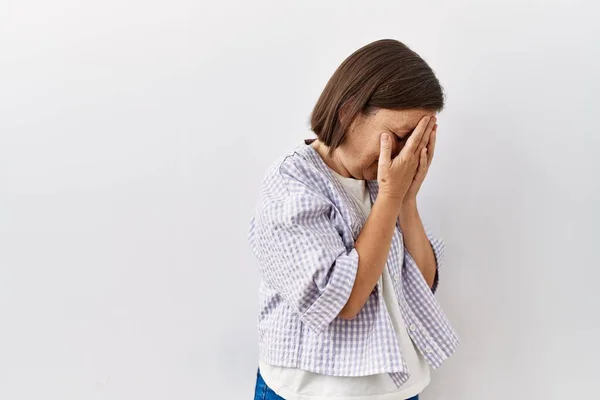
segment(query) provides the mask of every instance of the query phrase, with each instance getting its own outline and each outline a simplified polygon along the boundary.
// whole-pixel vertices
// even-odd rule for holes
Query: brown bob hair
[[[359,49],[349,56],[337,69],[326,85],[312,112],[310,120],[311,128],[318,138],[332,151],[343,142],[348,128],[359,113],[366,114],[378,108],[398,110],[409,109],[420,109],[440,111],[444,108],[444,95],[443,90],[433,71],[421,57],[401,42],[390,39],[382,39],[369,44]]]

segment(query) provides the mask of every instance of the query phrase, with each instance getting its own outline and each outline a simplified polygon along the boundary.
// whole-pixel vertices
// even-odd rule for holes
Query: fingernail
[[[389,135],[385,134],[384,133],[381,137],[381,141],[385,143],[388,142],[389,138]]]

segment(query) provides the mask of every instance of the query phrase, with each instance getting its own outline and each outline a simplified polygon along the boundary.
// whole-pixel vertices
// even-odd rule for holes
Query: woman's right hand
[[[377,178],[379,185],[379,195],[384,196],[400,206],[412,182],[418,167],[422,150],[427,146],[432,131],[435,125],[436,117],[423,117],[412,134],[408,139],[406,144],[395,158],[392,159],[392,135],[388,133],[383,133],[380,138],[381,142]]]

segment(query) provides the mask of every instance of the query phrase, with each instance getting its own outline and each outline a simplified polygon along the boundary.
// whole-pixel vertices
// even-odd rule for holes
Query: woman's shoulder
[[[329,179],[319,163],[320,158],[316,151],[309,146],[301,146],[281,156],[268,167],[264,177],[261,189],[261,197],[275,198],[293,195],[296,197],[324,194]]]
[[[277,159],[270,165],[265,174],[264,181],[268,182],[273,181],[285,186],[293,186],[300,182],[304,182],[309,185],[314,184],[327,179],[319,169],[315,159],[315,151],[308,146],[303,146],[290,151]]]

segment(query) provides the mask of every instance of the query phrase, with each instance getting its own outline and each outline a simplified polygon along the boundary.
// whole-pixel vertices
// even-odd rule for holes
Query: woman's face
[[[400,110],[378,109],[368,114],[359,114],[352,123],[342,144],[333,152],[333,161],[340,170],[336,172],[344,176],[357,179],[372,180],[377,180],[378,163],[380,148],[380,136],[384,133],[392,134],[393,143],[393,158],[398,154],[421,119],[426,116],[434,117],[437,111],[421,110],[423,109]]]

